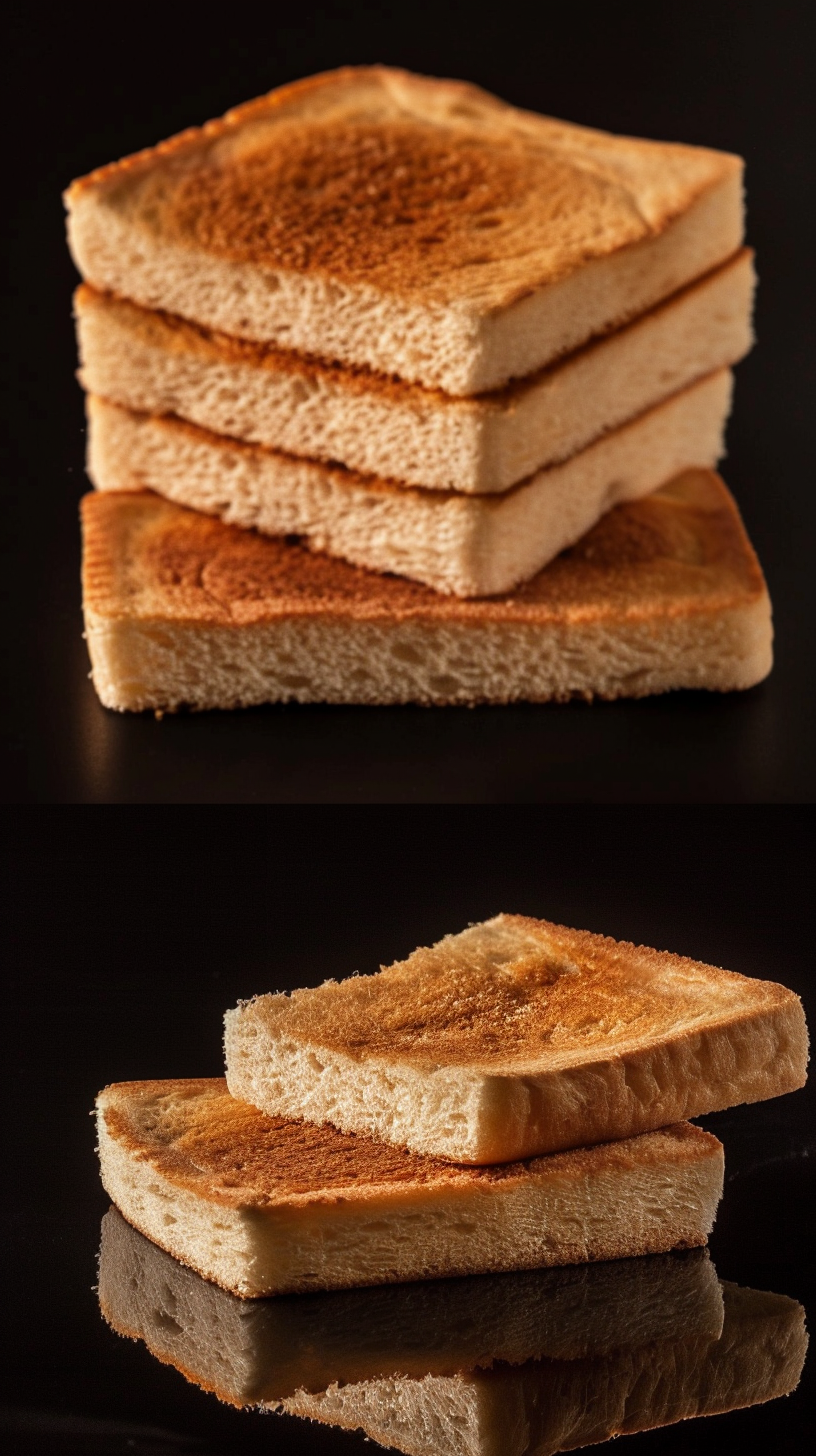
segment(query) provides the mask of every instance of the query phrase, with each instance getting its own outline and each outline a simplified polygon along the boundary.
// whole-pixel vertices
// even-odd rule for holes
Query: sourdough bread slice
[[[70,247],[83,278],[97,287],[233,335],[371,368],[463,396],[500,387],[633,318],[731,256],[743,241],[741,159],[702,148],[617,137],[515,109],[473,86],[376,66],[338,70],[281,88],[214,121],[75,181],[66,194]]]
[[[789,1394],[799,1384],[808,1344],[802,1305],[793,1299],[723,1283],[725,1315],[722,1335],[716,1342],[680,1337],[604,1358],[566,1362],[538,1361],[522,1366],[461,1373],[447,1379],[429,1374],[424,1380],[394,1379],[334,1386],[321,1394],[299,1393],[283,1402],[283,1410],[343,1428],[360,1430],[377,1442],[415,1456],[551,1456],[627,1434],[755,1405]]]
[[[132,1228],[114,1208],[103,1218],[97,1294],[104,1317],[118,1333],[144,1342],[155,1357],[178,1368],[187,1378],[236,1406],[276,1403],[299,1391],[322,1392],[332,1385],[403,1376],[450,1375],[503,1362],[519,1365],[531,1359],[583,1359],[647,1345],[657,1340],[718,1339],[723,1329],[723,1299],[716,1273],[705,1249],[565,1267],[251,1301],[243,1300],[204,1280]]]
[[[617,1143],[491,1169],[458,1168],[322,1125],[269,1117],[230,1096],[222,1079],[114,1084],[97,1098],[100,1165],[104,1188],[129,1222],[192,1269],[242,1297],[387,1283],[617,1258],[705,1244],[723,1187],[722,1147],[714,1137],[687,1123]]]
[[[83,500],[83,593],[86,630],[96,690],[105,706],[122,710],[223,707],[282,701],[353,703],[461,703],[633,696],[685,687],[727,690],[749,687],[771,670],[770,604],[761,572],[732,499],[717,476],[693,471],[656,494],[609,511],[588,536],[512,595],[467,603],[399,578],[376,575],[279,539],[259,537],[145,493],[94,492]]]
[[[479,493],[505,490],[540,469],[565,460],[605,433],[716,369],[735,363],[750,349],[754,275],[752,254],[744,249],[729,262],[633,322],[523,382],[475,399],[460,399],[363,370],[327,365],[289,352],[217,334],[82,285],[74,296],[83,386],[92,393],[147,414],[173,414],[214,432],[303,457],[341,463],[361,473],[428,488]]]
[[[173,418],[140,414],[91,396],[88,402],[88,475],[103,490],[132,490],[146,487],[179,504],[217,516],[231,524],[279,536],[296,535],[313,547],[374,571],[396,573],[458,597],[480,597],[511,591],[580,539],[613,504],[646,495],[691,466],[713,466],[724,452],[724,431],[731,400],[731,374],[721,369],[598,440],[562,464],[537,473],[529,481],[501,495],[473,496],[397,485],[226,438]]]
[[[370,975],[285,994],[260,996],[227,1013],[225,1043],[228,1082],[231,1092],[271,1114],[306,1117],[463,1163],[489,1164],[622,1137],[737,1104],[772,1097],[804,1085],[809,1044],[802,1005],[796,994],[773,982],[752,979],[684,958],[521,916],[500,915]]]

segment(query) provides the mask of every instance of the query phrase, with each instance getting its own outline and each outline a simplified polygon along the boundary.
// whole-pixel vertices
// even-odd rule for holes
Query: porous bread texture
[[[483,493],[505,490],[538,470],[569,458],[594,440],[701,377],[741,359],[752,344],[751,311],[755,278],[752,253],[745,248],[725,265],[625,327],[521,383],[474,399],[462,399],[360,370],[328,365],[287,352],[219,335],[82,285],[74,296],[82,380],[85,390],[147,414],[172,414],[220,434],[308,458],[341,463],[361,473],[433,489]]]
[[[713,466],[724,452],[724,430],[731,403],[732,378],[722,369],[604,436],[566,462],[537,473],[529,481],[501,495],[475,496],[405,487],[227,439],[178,420],[142,414],[90,397],[87,474],[99,490],[135,490],[146,487],[182,505],[217,516],[230,524],[278,536],[297,535],[313,547],[374,571],[396,573],[457,597],[480,597],[511,591],[576,542],[615,504],[648,494],[687,468]]]
[[[731,1106],[779,1095],[804,1085],[809,1043],[801,1000],[785,987],[654,950],[520,916],[500,915],[370,975],[285,994],[260,996],[225,1014],[225,1049],[229,1090],[270,1114],[309,1118],[461,1163],[488,1164],[624,1137]]]
[[[759,681],[771,670],[771,617],[766,585],[732,499],[716,475],[692,471],[651,496],[614,508],[581,542],[510,596],[465,602],[400,578],[377,575],[282,541],[230,527],[150,494],[96,493],[83,499],[83,605],[94,687],[104,705],[120,710],[234,707],[272,701],[443,704],[647,695],[675,688],[742,689]]]
[[[322,1392],[332,1385],[396,1376],[450,1375],[503,1362],[518,1365],[535,1358],[580,1359],[669,1339],[720,1337],[724,1303],[715,1271],[704,1248],[597,1264],[296,1296],[245,1302],[201,1278],[128,1225],[113,1208],[103,1218],[97,1294],[104,1317],[119,1334],[144,1341],[154,1356],[180,1370],[187,1378],[236,1406],[276,1403],[300,1391]]]
[[[416,1456],[545,1456],[684,1420],[752,1406],[789,1394],[799,1384],[808,1344],[802,1305],[790,1298],[722,1284],[726,1319],[719,1341],[679,1338],[604,1359],[530,1363],[518,1369],[507,1367],[440,1378],[431,1374],[420,1380],[394,1379],[333,1386],[322,1394],[299,1393],[282,1403],[285,1411],[347,1429],[360,1429],[379,1443]]]
[[[114,1084],[97,1098],[100,1161],[103,1186],[126,1219],[153,1241],[204,1276],[243,1298],[628,1257],[705,1244],[722,1190],[722,1148],[716,1139],[687,1123],[622,1142],[493,1169],[459,1167],[407,1153],[324,1126],[268,1117],[230,1096],[222,1079]]]
[[[372,368],[464,396],[499,387],[631,319],[734,254],[743,237],[742,164],[738,157],[701,148],[616,137],[515,109],[467,84],[427,79],[382,66],[341,70],[285,87],[208,124],[74,182],[66,194],[69,243],[80,274],[95,286],[233,335]]]

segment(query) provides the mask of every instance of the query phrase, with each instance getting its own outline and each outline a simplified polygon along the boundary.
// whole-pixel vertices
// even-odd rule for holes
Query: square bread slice
[[[491,1169],[456,1167],[323,1125],[267,1116],[229,1095],[224,1079],[122,1083],[106,1088],[97,1099],[99,1150],[103,1186],[129,1223],[206,1278],[243,1297],[389,1283],[619,1258],[705,1244],[722,1191],[723,1147],[713,1136],[685,1123],[638,1138]]]
[[[803,1306],[791,1298],[723,1283],[725,1316],[722,1336],[716,1341],[681,1336],[633,1351],[585,1360],[531,1362],[523,1366],[459,1372],[453,1376],[381,1380],[334,1386],[321,1394],[301,1392],[281,1403],[285,1411],[344,1429],[361,1429],[371,1439],[414,1456],[549,1456],[606,1441],[614,1437],[756,1405],[791,1393],[800,1381],[808,1345]]]
[[[328,365],[283,350],[231,338],[82,285],[74,295],[82,382],[87,391],[144,413],[178,416],[214,432],[302,457],[343,464],[355,471],[430,489],[482,493],[506,490],[536,471],[565,460],[604,434],[698,379],[745,356],[752,344],[753,255],[745,248],[723,266],[618,331],[582,348],[565,360],[495,393],[464,400],[358,368]]]
[[[97,287],[232,335],[377,370],[462,396],[498,388],[635,317],[733,255],[743,238],[742,163],[737,156],[697,147],[619,137],[515,109],[473,86],[376,66],[340,69],[281,88],[206,125],[80,178],[66,192],[70,249],[84,279]]]
[[[686,1118],[792,1091],[805,1082],[808,1044],[803,1008],[797,995],[774,982],[752,979],[681,957],[522,916],[500,915],[372,974],[285,994],[260,996],[226,1013],[225,1047],[229,1090],[272,1115],[301,1117],[363,1132],[408,1148],[463,1163],[489,1164],[624,1137]]]
[[[508,597],[464,602],[409,581],[371,573],[277,538],[260,537],[175,505],[149,493],[96,492],[83,499],[83,604],[94,686],[104,705],[120,710],[234,707],[268,702],[399,703],[457,704],[643,695],[675,688],[741,689],[760,681],[771,668],[771,617],[766,585],[732,499],[720,479],[708,472],[691,472],[651,496],[615,508],[577,545]]]
[[[245,1301],[205,1280],[133,1229],[113,1207],[103,1218],[97,1295],[104,1318],[119,1334],[144,1341],[152,1354],[223,1400],[240,1407],[276,1403],[299,1391],[322,1392],[332,1385],[402,1376],[450,1375],[503,1362],[518,1366],[532,1359],[579,1360],[668,1340],[718,1340],[723,1328],[723,1297],[713,1264],[704,1248],[609,1262],[340,1291]]]
[[[398,485],[229,439],[171,417],[145,415],[90,396],[87,471],[92,482],[101,490],[150,489],[181,505],[218,516],[227,523],[277,536],[296,535],[313,547],[374,571],[395,573],[464,599],[510,592],[579,540],[616,503],[645,496],[690,467],[713,467],[724,452],[724,430],[731,403],[732,379],[729,370],[719,370],[597,440],[564,463],[536,473],[529,481],[499,495],[466,495]]]

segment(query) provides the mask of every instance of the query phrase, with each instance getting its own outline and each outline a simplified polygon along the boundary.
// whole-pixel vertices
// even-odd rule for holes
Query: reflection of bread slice
[[[602,1260],[705,1244],[722,1189],[722,1147],[714,1137],[687,1123],[623,1141],[495,1168],[458,1167],[324,1126],[269,1117],[230,1096],[222,1079],[122,1083],[108,1088],[97,1099],[100,1161],[104,1187],[128,1220],[166,1250],[217,1283],[245,1297]]]
[[[98,1297],[105,1318],[119,1333],[142,1339],[157,1358],[176,1367],[190,1379],[236,1405],[276,1402],[301,1390],[320,1393],[332,1385],[398,1376],[449,1375],[502,1362],[516,1365],[542,1356],[569,1360],[602,1355],[667,1339],[716,1339],[722,1330],[722,1295],[706,1251],[698,1250],[581,1266],[256,1301],[241,1300],[202,1279],[129,1226],[114,1208],[103,1218]]]
[[[808,1037],[801,1002],[793,992],[777,983],[746,977],[675,955],[523,916],[500,915],[436,943],[377,973],[284,994],[260,996],[227,1013],[225,1042],[229,1090],[273,1116],[308,1117],[460,1162],[491,1163],[622,1137],[733,1105],[775,1096],[805,1083]]]
[[[742,239],[741,159],[708,149],[623,138],[520,111],[468,84],[417,77],[388,67],[342,69],[281,88],[201,128],[81,178],[66,193],[72,253],[87,282],[239,337],[271,341],[311,354],[361,364],[463,395],[495,388],[634,316],[732,255]]]
[[[409,581],[372,573],[275,538],[263,538],[169,503],[150,493],[92,493],[82,503],[84,541],[83,602],[95,686],[104,705],[121,710],[230,707],[273,701],[369,703],[458,703],[633,696],[685,687],[725,690],[749,687],[771,670],[770,603],[762,574],[730,494],[716,475],[691,471],[652,496],[613,508],[584,539],[524,586],[499,599],[463,602]]]
[[[379,1443],[416,1456],[549,1456],[621,1435],[757,1404],[791,1392],[799,1382],[807,1345],[802,1306],[789,1298],[724,1285],[725,1320],[721,1338],[715,1342],[691,1336],[592,1360],[532,1362],[520,1368],[504,1367],[447,1377],[428,1376],[423,1379],[393,1379],[333,1387],[320,1395],[300,1393],[282,1403],[286,1411],[346,1428],[360,1428]]]
[[[738,361],[751,345],[750,312],[754,278],[751,252],[742,249],[732,260],[623,329],[589,345],[565,361],[495,394],[464,400],[362,370],[350,370],[211,332],[82,285],[75,298],[83,383],[87,391],[148,414],[173,414],[214,432],[303,457],[343,464],[364,474],[430,488],[468,492],[502,491],[542,468],[563,461],[599,437],[710,372]]]
[[[587,532],[608,509],[621,502],[645,496],[686,469],[714,466],[724,451],[723,434],[731,400],[731,373],[720,369],[609,433],[566,461],[499,495],[474,495],[406,487],[229,439],[176,419],[141,414],[93,397],[89,399],[88,475],[99,489],[114,491],[150,488],[172,501],[271,536],[297,535],[317,548],[373,571],[387,571],[425,583],[438,591],[466,598],[506,593],[534,575]]]

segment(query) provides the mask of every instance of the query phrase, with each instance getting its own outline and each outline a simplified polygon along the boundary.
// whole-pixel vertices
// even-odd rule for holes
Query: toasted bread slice
[[[281,88],[216,120],[74,182],[66,194],[71,252],[83,277],[94,286],[233,335],[371,368],[463,396],[499,387],[633,318],[731,256],[743,241],[741,159],[702,148],[616,137],[515,109],[468,84],[430,79],[383,67],[344,68]]]
[[[804,1085],[808,1034],[800,999],[788,989],[676,956],[521,916],[499,915],[374,974],[281,995],[263,995],[227,1013],[225,1044],[229,1090],[271,1114],[311,1118],[463,1163],[492,1163],[623,1137],[737,1104],[772,1097]]]
[[[299,1391],[322,1392],[332,1385],[401,1376],[450,1375],[503,1362],[518,1365],[537,1358],[569,1360],[601,1356],[663,1340],[718,1340],[723,1327],[723,1299],[716,1273],[704,1249],[575,1266],[253,1301],[242,1300],[206,1281],[133,1229],[114,1208],[103,1218],[98,1288],[101,1313],[118,1333],[144,1341],[154,1356],[180,1370],[187,1378],[236,1406],[276,1403]]]
[[[428,488],[483,493],[505,490],[535,472],[569,458],[597,438],[716,369],[738,362],[750,348],[754,274],[752,253],[744,249],[729,262],[637,320],[523,382],[475,399],[460,399],[363,370],[327,365],[288,352],[216,334],[82,285],[74,296],[83,383],[87,391],[144,413],[177,415],[211,431],[299,456],[343,464],[362,473]]]
[[[282,1402],[285,1411],[344,1428],[359,1428],[378,1443],[417,1456],[548,1456],[608,1440],[613,1437],[760,1404],[790,1393],[800,1381],[808,1343],[802,1306],[793,1299],[723,1283],[725,1326],[717,1342],[681,1337],[605,1358],[557,1362],[543,1360],[522,1366],[461,1373],[449,1378],[395,1379],[334,1386],[320,1395],[303,1392]]]
[[[762,679],[771,668],[770,604],[761,572],[731,497],[716,475],[693,471],[652,496],[616,507],[581,542],[510,596],[470,602],[442,596],[419,584],[367,572],[274,538],[263,538],[167,502],[152,493],[94,493],[83,500],[85,623],[96,689],[104,705],[121,710],[229,707],[275,701],[355,703],[459,703],[634,696],[683,687],[742,689]]]
[[[731,400],[731,374],[721,369],[601,438],[566,462],[536,473],[529,481],[501,495],[473,496],[401,486],[236,441],[171,418],[141,414],[93,397],[89,399],[88,475],[103,490],[132,490],[147,487],[180,504],[218,516],[229,523],[273,535],[297,535],[316,548],[372,570],[396,573],[465,599],[511,591],[580,539],[613,504],[648,494],[689,467],[713,466],[724,452],[724,431]]]
[[[223,1079],[115,1084],[97,1098],[100,1160],[104,1188],[129,1222],[185,1264],[242,1297],[378,1284],[617,1258],[704,1245],[722,1192],[722,1145],[688,1123],[618,1143],[490,1169],[456,1167],[323,1126],[266,1116],[229,1095]]]

